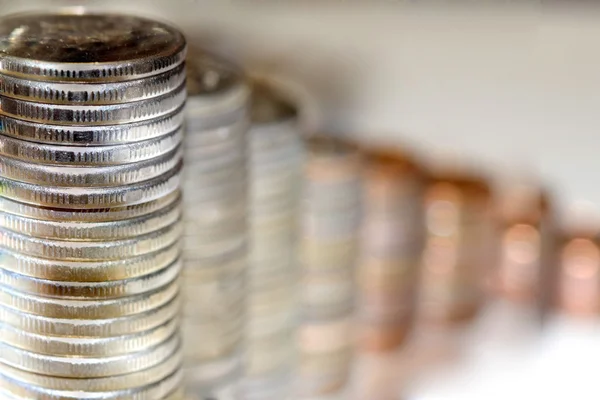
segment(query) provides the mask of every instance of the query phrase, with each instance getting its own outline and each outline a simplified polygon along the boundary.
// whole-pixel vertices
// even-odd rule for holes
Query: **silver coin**
[[[90,167],[78,166],[60,166],[44,164],[37,164],[6,157],[0,158],[0,175],[8,179],[42,185],[77,187],[106,187],[133,184],[149,180],[160,176],[176,167],[181,160],[183,155],[180,146],[156,158],[134,163],[109,166]]]
[[[0,227],[14,232],[39,238],[70,240],[74,241],[95,240],[109,240],[134,237],[152,232],[161,229],[174,223],[181,217],[181,199],[178,199],[165,207],[153,213],[133,218],[114,221],[92,222],[75,222],[40,220],[7,213],[0,211]]]
[[[63,261],[33,257],[4,249],[0,251],[0,263],[2,269],[22,275],[43,280],[70,282],[106,282],[110,286],[110,281],[130,279],[154,273],[175,262],[180,252],[180,243],[178,241],[159,250],[136,257],[117,260],[105,260],[93,262]]]
[[[140,352],[124,355],[95,358],[48,356],[34,353],[16,348],[0,342],[0,348],[4,363],[23,370],[36,373],[60,377],[95,378],[131,373],[155,366],[167,359],[179,345],[179,335],[174,335],[164,342]]]
[[[118,391],[138,387],[149,385],[162,380],[173,373],[180,368],[182,357],[181,349],[177,349],[162,363],[150,368],[129,374],[112,376],[101,378],[89,378],[83,379],[49,376],[36,374],[6,365],[0,363],[0,375],[30,385],[34,385],[43,388],[59,391],[84,391],[93,393]]]
[[[178,129],[183,124],[184,118],[183,107],[179,107],[168,115],[147,121],[115,125],[99,125],[91,127],[84,125],[57,125],[36,123],[13,118],[0,114],[0,131],[5,135],[25,140],[41,143],[69,145],[91,146],[116,145],[147,140],[163,136]]]
[[[74,241],[43,239],[32,237],[3,229],[0,229],[0,247],[31,256],[59,260],[86,261],[114,260],[151,253],[166,247],[176,242],[179,238],[183,229],[182,223],[178,221],[156,231],[132,238],[110,241]]]
[[[20,382],[7,378],[0,375],[0,382],[9,392],[41,400],[73,400],[96,399],[142,400],[151,398],[164,399],[172,393],[181,383],[183,376],[182,371],[178,370],[167,376],[160,381],[152,383],[143,387],[132,387],[121,391],[101,392],[88,392],[87,390],[74,392],[64,391],[59,391],[23,384]]]
[[[0,341],[16,348],[42,354],[54,356],[85,357],[98,357],[113,356],[134,353],[159,344],[165,341],[175,333],[180,325],[178,319],[173,319],[159,326],[147,331],[125,336],[118,336],[106,338],[86,338],[56,337],[32,333],[19,330],[7,324],[0,323]]]
[[[108,83],[84,83],[25,79],[18,77],[6,75],[0,75],[0,95],[19,99],[51,104],[70,104],[99,105],[126,103],[149,99],[174,91],[185,82],[185,65],[183,64],[163,73],[142,79]]]
[[[120,207],[149,202],[161,198],[179,189],[181,162],[176,167],[159,177],[139,183],[116,187],[92,187],[83,189],[70,187],[42,186],[12,180],[0,177],[0,195],[18,201],[42,206],[72,209],[95,209],[111,207]]]
[[[167,115],[175,111],[184,104],[186,97],[185,84],[173,91],[154,98],[135,102],[103,105],[89,105],[51,104],[39,103],[12,98],[0,96],[0,113],[10,117],[33,122],[61,125],[75,125],[86,126],[122,124],[148,120]]]
[[[36,206],[16,201],[0,196],[0,210],[11,214],[33,219],[46,221],[94,223],[111,222],[139,217],[156,212],[166,207],[168,207],[174,202],[180,201],[181,195],[180,191],[176,190],[164,196],[149,202],[127,206],[95,209],[82,209],[84,210],[54,208],[50,207]]]
[[[20,292],[0,285],[0,304],[18,311],[50,318],[59,318],[80,320],[115,318],[138,314],[157,308],[167,303],[177,295],[179,290],[179,283],[177,279],[166,285],[149,292],[123,298],[98,300],[94,299],[85,300],[59,299],[37,296]]]
[[[69,298],[77,299],[82,298],[88,299],[92,298],[103,299],[134,295],[151,291],[163,286],[172,281],[179,275],[182,262],[178,260],[165,267],[149,274],[130,279],[101,282],[57,281],[30,277],[0,268],[0,284],[22,292],[37,295],[64,299]]]
[[[30,142],[3,135],[0,135],[0,154],[29,162],[51,164],[85,166],[96,166],[113,165],[136,162],[153,159],[171,151],[179,145],[183,137],[183,129],[179,128],[162,136],[134,143],[108,146],[77,146],[46,144]]]
[[[162,324],[178,315],[180,310],[181,301],[179,296],[175,296],[164,304],[137,314],[114,318],[94,319],[51,318],[43,316],[25,313],[5,306],[0,305],[0,319],[10,325],[22,330],[42,335],[92,338],[128,335],[146,331]]]
[[[111,14],[61,14],[31,13],[3,17],[0,32],[0,41],[4,43],[1,54],[2,58],[1,73],[19,76],[35,80],[97,82],[122,81],[143,78],[173,69],[185,61],[186,45],[184,36],[177,30],[167,25],[140,17]],[[27,32],[25,36],[18,32]]]

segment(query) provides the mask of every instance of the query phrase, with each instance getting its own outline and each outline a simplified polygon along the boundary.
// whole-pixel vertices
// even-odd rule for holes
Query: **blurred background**
[[[593,7],[554,2],[460,2],[452,7],[442,2],[379,1],[126,1],[0,1],[1,13],[34,9],[84,5],[93,9],[146,15],[172,22],[184,30],[189,41],[239,63],[248,70],[278,80],[303,100],[308,130],[339,133],[369,143],[394,143],[412,150],[430,162],[449,156],[484,172],[496,183],[515,175],[524,176],[549,188],[555,197],[559,219],[564,224],[572,223],[570,209],[575,205],[586,205],[585,220],[592,225],[598,220],[596,209],[600,202],[600,185],[596,184],[600,167],[597,111],[600,107],[600,58],[596,50],[600,29],[600,11]],[[386,356],[366,356],[358,367],[354,386],[388,387],[389,397],[361,397],[365,400],[396,399],[597,399],[600,394],[595,373],[600,366],[600,325],[595,317],[580,319],[558,315],[552,317],[542,332],[532,323],[527,310],[500,302],[493,304],[468,328],[457,328],[436,336],[436,331],[419,332],[416,338],[434,336],[427,353],[410,346]]]

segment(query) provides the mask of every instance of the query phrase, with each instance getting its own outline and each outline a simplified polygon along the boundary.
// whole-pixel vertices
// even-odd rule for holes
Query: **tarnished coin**
[[[94,222],[74,222],[42,220],[15,215],[0,211],[0,227],[12,231],[39,238],[60,239],[72,241],[105,240],[136,237],[164,228],[176,222],[181,215],[180,199],[169,204],[165,207],[153,213],[133,218],[114,221]]]
[[[59,81],[48,81],[25,79],[16,76],[0,75],[0,95],[19,99],[51,104],[63,104],[100,105],[124,103],[150,99],[174,91],[185,82],[185,66],[182,64],[177,67],[157,75],[147,78],[119,82],[105,83],[79,83]]]
[[[10,16],[2,19],[0,37],[2,43],[0,73],[36,80],[78,82],[106,82],[122,81],[143,78],[176,68],[185,61],[186,51],[185,39],[179,31],[165,24],[134,16],[126,16],[114,14],[62,14],[31,13]]]
[[[70,318],[77,320],[117,318],[142,313],[159,307],[173,299],[179,293],[179,282],[175,280],[164,286],[147,293],[115,299],[96,300],[92,299],[85,300],[59,299],[37,296],[24,293],[6,287],[0,286],[0,304],[18,311],[37,315],[49,318]]]
[[[106,146],[81,146],[46,144],[31,142],[0,134],[0,154],[28,162],[49,164],[83,166],[96,166],[127,164],[156,158],[175,149],[181,142],[183,134],[182,127],[162,136],[138,142]]]
[[[60,125],[44,124],[25,121],[0,114],[0,125],[2,129],[2,134],[20,139],[41,143],[88,146],[117,145],[148,140],[166,135],[182,126],[184,120],[183,105],[165,116],[147,121],[115,125],[99,125],[91,127],[86,125]]]
[[[114,318],[94,319],[80,319],[54,318],[25,313],[0,304],[0,319],[6,323],[19,329],[29,332],[54,336],[85,337],[91,338],[116,336],[133,334],[151,329],[164,323],[179,314],[181,301],[179,296],[175,296],[164,304],[137,314]]]
[[[0,194],[13,200],[42,206],[71,209],[96,209],[108,207],[120,207],[149,202],[170,194],[179,189],[181,162],[176,167],[164,174],[153,179],[139,183],[122,186],[78,188],[71,187],[43,186],[21,182],[0,177]]]
[[[0,341],[0,350],[3,357],[3,362],[11,366],[35,373],[62,377],[85,378],[96,378],[136,372],[153,367],[167,359],[179,345],[179,335],[173,335],[167,340],[155,346],[148,348],[143,351],[130,354],[105,357],[76,357],[43,355],[15,348]]]
[[[164,268],[148,274],[129,279],[98,282],[62,281],[34,278],[19,274],[0,268],[0,284],[25,293],[36,295],[66,299],[71,298],[76,299],[83,298],[88,299],[92,298],[103,299],[135,295],[151,291],[163,286],[172,281],[178,276],[181,270],[181,263],[179,259]]]

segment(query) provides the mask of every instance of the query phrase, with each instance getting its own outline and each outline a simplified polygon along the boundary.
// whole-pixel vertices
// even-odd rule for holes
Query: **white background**
[[[124,1],[87,2],[95,8],[154,15],[172,21],[188,33],[190,42],[201,44],[243,64],[251,71],[267,72],[291,84],[304,97],[312,129],[353,135],[367,141],[381,140],[398,142],[416,150],[426,159],[439,149],[454,151],[495,176],[510,168],[538,175],[555,192],[561,207],[582,199],[600,205],[600,14],[594,9],[552,6],[550,2],[503,2],[503,6],[482,6],[480,2],[462,2],[461,6],[450,7],[441,2],[427,6],[415,1]],[[600,369],[600,331],[594,322],[555,321],[542,336],[533,341],[519,310],[489,312],[469,334],[450,346],[462,355],[457,366],[441,368],[438,374],[410,387],[401,384],[400,372],[417,362],[404,352],[384,366],[383,371],[399,371],[387,378],[398,387],[390,397],[364,397],[360,400],[391,400],[402,387],[412,399],[434,400],[441,399],[599,399],[597,374]],[[505,315],[490,320],[517,320],[513,333],[497,339],[487,331],[498,332],[487,318],[495,312]],[[35,8],[36,4],[73,5],[78,2],[3,1],[2,12]]]

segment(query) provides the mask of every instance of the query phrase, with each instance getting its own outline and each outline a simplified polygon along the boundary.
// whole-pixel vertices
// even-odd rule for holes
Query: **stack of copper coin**
[[[249,132],[250,164],[250,289],[246,374],[242,397],[249,399],[286,399],[290,394],[290,385],[294,364],[297,311],[298,277],[297,240],[299,197],[302,179],[304,149],[296,110],[272,85],[257,81],[253,84],[252,107],[252,125]]]
[[[248,125],[248,113],[249,89],[239,71],[226,63],[207,55],[199,53],[188,56],[188,88],[189,96],[186,106],[186,123],[184,191],[184,213],[185,217],[183,287],[184,300],[182,328],[184,345],[186,379],[190,395],[207,396],[223,396],[222,391],[234,391],[232,384],[241,377],[246,295],[247,239],[247,199],[246,136]]]
[[[354,279],[358,248],[358,243],[361,215],[362,179],[362,158],[357,147],[339,139],[324,136],[308,138],[307,143],[307,155],[303,188],[302,223],[300,245],[302,282],[300,303],[301,317],[299,337],[300,365],[298,386],[300,395],[318,395],[338,390],[345,384],[350,367],[352,334],[351,323],[354,306]]]
[[[493,289],[503,297],[515,302],[540,308],[539,312],[544,312],[548,309],[547,294],[551,290],[550,283],[552,270],[553,224],[548,197],[540,188],[532,183],[521,181],[513,181],[503,185],[497,197],[498,201],[497,214],[499,225],[499,263],[491,282]]]
[[[374,150],[369,152],[365,161],[365,185],[363,206],[364,210],[358,280],[357,320],[359,345],[362,349],[384,351],[393,349],[402,343],[410,326],[415,305],[419,263],[422,250],[422,206],[423,178],[416,164],[404,154]]]
[[[0,27],[0,186],[0,397],[14,399],[123,399],[127,398],[180,399],[180,346],[178,333],[180,216],[179,175],[181,167],[182,109],[185,99],[185,41],[180,32],[166,25],[141,18],[114,15],[26,14],[3,18]]]
[[[425,246],[422,261],[421,281],[418,305],[419,320],[440,323],[451,323],[467,320],[474,316],[479,309],[484,299],[484,286],[494,264],[494,230],[490,191],[486,183],[478,177],[450,171],[434,175],[428,184],[424,196]]]
[[[564,217],[563,231],[558,237],[555,256],[557,265],[554,286],[554,305],[560,314],[586,318],[597,318],[600,308],[600,244],[598,237],[600,226],[597,210],[578,204],[566,210]]]

